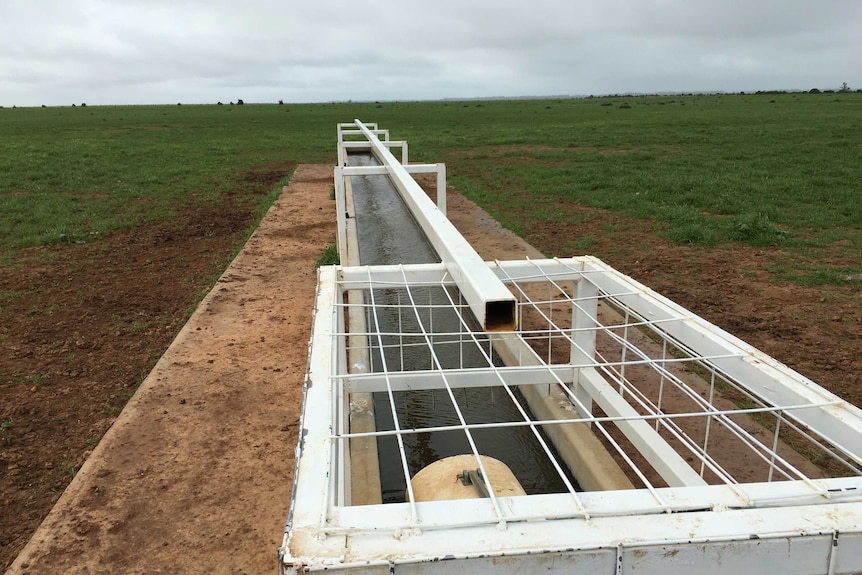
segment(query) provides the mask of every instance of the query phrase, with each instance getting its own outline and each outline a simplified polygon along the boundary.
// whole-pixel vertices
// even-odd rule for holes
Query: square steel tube
[[[373,153],[384,166],[400,195],[436,251],[465,298],[484,331],[515,331],[517,327],[516,299],[504,284],[487,266],[480,256],[433,202],[382,142],[366,127],[359,120],[355,120],[355,125],[361,129],[371,144]]]

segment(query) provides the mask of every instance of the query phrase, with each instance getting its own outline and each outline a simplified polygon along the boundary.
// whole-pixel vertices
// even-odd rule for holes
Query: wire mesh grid
[[[723,486],[735,496],[735,507],[754,507],[814,497],[834,498],[838,490],[826,478],[862,476],[861,457],[836,438],[814,431],[804,414],[833,408],[843,403],[831,394],[780,403],[763,396],[733,365],[757,363],[745,345],[726,345],[717,353],[703,353],[697,339],[678,336],[683,325],[700,337],[716,337],[704,321],[680,308],[665,306],[660,314],[637,305],[648,291],[637,283],[620,281],[607,267],[557,260],[552,263],[529,262],[507,267],[499,262],[495,269],[518,299],[519,331],[500,334],[481,333],[449,275],[429,266],[424,274],[409,266],[388,266],[385,275],[368,268],[340,282],[336,307],[341,318],[347,313],[346,291],[361,289],[365,321],[365,331],[335,330],[333,343],[348,367],[354,357],[368,358],[368,369],[347,369],[332,375],[332,403],[347,401],[351,393],[368,392],[376,394],[377,430],[352,434],[344,406],[333,411],[332,443],[335,453],[346,454],[351,438],[374,436],[381,448],[381,471],[393,477],[410,509],[412,526],[422,525],[410,479],[433,460],[455,453],[473,454],[492,514],[475,518],[475,523],[539,518],[502,504],[480,456],[493,456],[509,465],[529,495],[567,494],[555,500],[555,517],[587,517],[598,512],[559,453],[568,449],[549,440],[548,429],[553,426],[586,427],[634,489],[649,494],[649,504],[638,503],[637,513],[691,509],[691,501],[674,495],[669,488]],[[563,407],[567,416],[539,419],[525,397],[526,393]],[[331,494],[348,488],[346,476],[333,467]],[[755,484],[784,482],[793,487],[775,490],[750,487]],[[774,385],[785,385],[779,373],[767,372]],[[706,499],[697,504],[709,509],[716,503]]]

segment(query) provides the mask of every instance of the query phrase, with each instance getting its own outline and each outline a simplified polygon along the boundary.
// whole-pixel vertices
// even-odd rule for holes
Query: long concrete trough
[[[340,248],[348,258],[320,272],[293,494],[279,561],[281,572],[330,570],[372,573],[524,572],[535,571],[633,574],[775,572],[790,574],[862,572],[862,412],[771,358],[592,257],[483,262],[403,166],[389,153],[388,131],[356,121],[338,126],[339,145],[336,184]],[[349,180],[385,173],[442,261],[364,265],[356,243]],[[448,480],[474,485],[477,496],[467,499],[417,500],[410,483],[429,462],[447,455],[455,444],[473,464]],[[514,444],[529,444],[554,476],[547,485],[535,479]],[[524,491],[513,490],[485,466],[489,456],[507,465]],[[349,166],[349,151],[369,150],[383,167],[363,171]],[[387,500],[385,486],[393,474],[404,487],[403,497]],[[816,452],[833,463],[821,468],[800,454]]]

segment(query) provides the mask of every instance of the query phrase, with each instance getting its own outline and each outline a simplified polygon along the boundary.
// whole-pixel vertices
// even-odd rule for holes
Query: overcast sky
[[[862,0],[425,0],[37,0],[0,0],[0,105],[205,103],[243,98],[245,102],[425,99],[533,95],[581,95],[626,92],[726,91],[784,89],[837,88],[845,81],[854,89],[862,86]]]

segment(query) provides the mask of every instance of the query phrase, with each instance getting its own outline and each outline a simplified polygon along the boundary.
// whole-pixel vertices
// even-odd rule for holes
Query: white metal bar
[[[671,523],[694,510],[717,509],[700,516],[707,517],[713,513],[719,517],[731,509],[741,509],[737,494],[727,484],[699,487],[675,488],[664,487],[655,490],[669,504],[658,507],[649,493],[643,489],[579,493],[580,499],[594,521],[616,517],[626,519],[641,516],[651,517],[656,523],[653,537],[667,528],[661,518],[666,516]],[[849,514],[843,527],[853,530],[853,513],[862,513],[862,481],[859,477],[823,480],[829,489],[834,489],[839,496],[828,502],[802,482],[756,483],[747,485],[755,500],[764,502],[749,509],[769,509],[806,506],[806,511],[817,513],[818,507],[833,508],[846,503]],[[327,529],[327,533],[373,531],[380,533],[406,527],[410,521],[407,504],[389,504],[374,507],[373,512],[367,507],[341,507],[331,510],[332,523]],[[495,517],[486,506],[475,504],[470,499],[419,504],[423,519],[422,529],[434,529],[495,523]],[[507,499],[511,519],[530,520],[571,517],[581,517],[573,507],[568,494],[541,494]],[[745,536],[761,530],[747,523],[742,515],[736,514],[738,525],[728,524],[726,533],[745,530]],[[617,537],[626,537],[630,533],[624,530]],[[563,525],[551,525],[552,528],[563,529]],[[533,539],[534,543],[541,544],[542,539]],[[841,522],[842,518],[834,517],[832,521]],[[860,522],[854,527],[859,531]],[[798,519],[806,520],[802,514]],[[536,531],[544,531],[540,526]],[[571,544],[573,537],[567,539]]]
[[[406,456],[406,452],[401,434],[397,434],[396,438],[399,450],[400,461],[407,488],[408,498],[412,516],[412,526],[417,525],[419,520],[411,483],[409,469]],[[380,359],[384,376],[388,378],[389,372],[387,365],[382,338],[380,335],[380,325],[378,316],[375,312],[372,316],[374,321],[374,326],[377,331],[378,344],[381,351],[380,355]],[[387,396],[393,420],[396,431],[400,431],[399,427],[400,423],[398,417],[392,388],[388,385]],[[374,291],[370,290],[369,292],[372,303],[374,303]]]
[[[711,426],[713,417],[710,413],[707,418],[705,428],[703,444],[702,449],[704,453],[707,453]],[[709,388],[708,404],[713,406],[715,397],[715,372],[712,370],[710,379]],[[705,460],[701,460],[700,473],[703,477],[705,465]]]
[[[336,327],[333,302],[335,294],[334,268],[320,269],[314,315],[315,319],[309,351],[309,374],[303,389],[302,425],[304,430],[297,447],[296,492],[307,494],[310,505],[292,505],[292,521],[301,525],[319,525],[325,522],[329,491],[329,460],[327,456],[330,452],[332,443],[330,429],[333,423],[329,406],[331,396],[327,382],[332,366],[331,334]],[[302,457],[308,453],[316,453],[317,457]]]
[[[581,368],[579,382],[601,409],[612,416],[618,415],[629,419],[617,423],[619,428],[639,451],[670,486],[690,486],[705,485],[705,481],[652,427],[642,420],[638,419],[639,414],[592,368]]]
[[[379,373],[355,374],[345,380],[345,384],[350,392],[381,392],[387,390],[387,383],[395,391],[411,391],[443,389],[447,384],[453,388],[466,388],[529,385],[550,385],[560,381],[569,382],[573,371],[568,366],[550,366],[539,369],[527,367],[510,367],[491,369],[487,368],[455,370],[450,368],[445,371],[445,381],[442,372],[432,370],[392,373],[385,376]]]
[[[366,141],[345,141],[341,143],[341,147],[347,149],[358,149],[363,150],[374,149],[374,144]],[[406,143],[405,141],[381,141],[375,137],[375,141],[385,148],[402,148]]]
[[[555,260],[527,260],[508,262],[482,262],[498,278],[515,284],[534,281],[546,281],[550,278],[559,281],[580,281],[582,272],[565,267]],[[380,265],[378,266],[364,266],[353,268],[343,268],[340,270],[342,283],[367,283],[370,271],[371,281],[368,287],[384,287],[403,286],[403,281],[400,276],[400,265]],[[456,285],[453,277],[445,278],[448,270],[444,263],[405,265],[404,270],[410,285],[424,284],[429,285]],[[577,266],[577,259],[572,262]]]
[[[447,215],[446,178],[446,166],[442,163],[436,164],[437,174],[437,207],[445,217]],[[414,166],[410,166],[411,169]]]
[[[665,369],[661,369],[658,396],[655,408],[659,413],[661,410],[662,402],[664,391],[664,385],[666,376]],[[667,340],[662,340],[662,366],[667,359]],[[659,426],[657,422],[656,427],[656,431],[659,431]],[[625,347],[622,349],[625,351]],[[628,329],[627,325],[626,329]]]
[[[365,133],[373,147],[373,152],[387,169],[392,180],[411,212],[464,295],[478,321],[485,331],[514,331],[517,327],[517,318],[515,312],[515,299],[506,287],[488,268],[476,252],[451,223],[431,201],[421,188],[395,159],[384,144],[365,128],[359,120],[354,121]]]
[[[596,329],[598,325],[598,288],[590,282],[579,281],[576,285],[574,294],[576,303],[572,306],[572,323],[571,338],[575,344],[570,346],[570,362],[575,365],[590,362],[595,362],[596,346]],[[584,392],[584,387],[581,383],[580,369],[576,367],[576,373],[573,384],[573,391],[580,402],[589,413],[592,409],[592,399],[589,394]]]
[[[350,129],[346,130],[342,129],[342,135],[363,135],[362,131],[358,129]],[[371,129],[370,131],[376,135],[380,136],[381,135],[387,135],[390,131],[387,129]],[[352,126],[355,124],[349,124]]]
[[[349,176],[374,175],[388,175],[387,169],[383,166],[350,166],[344,168],[344,175]],[[411,164],[403,166],[405,171],[410,174],[438,173],[439,167],[444,164]]]

